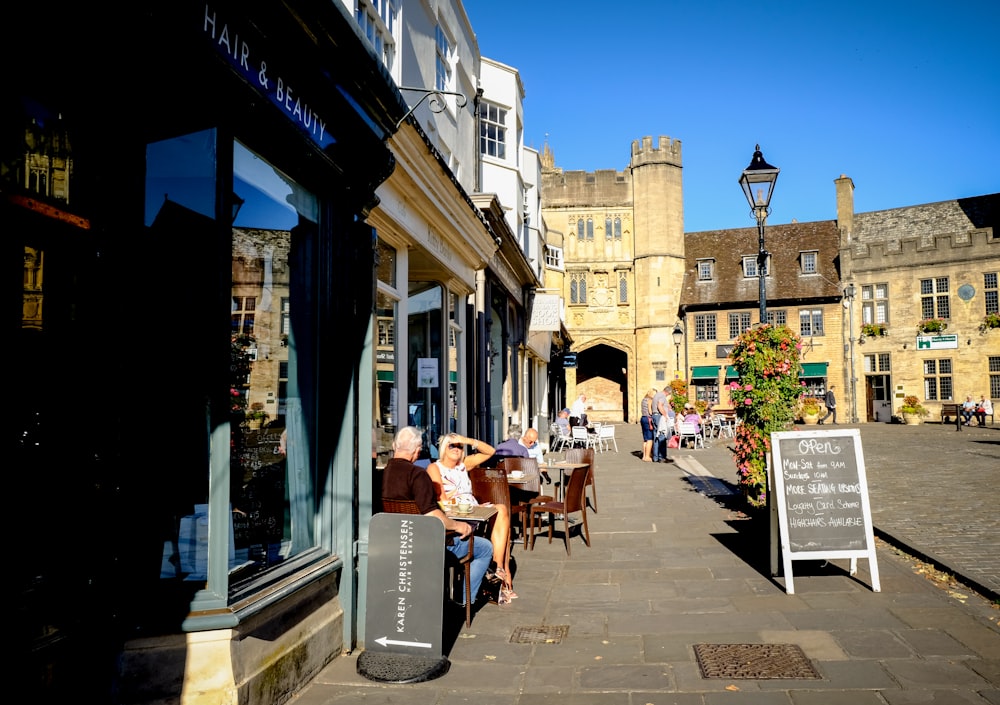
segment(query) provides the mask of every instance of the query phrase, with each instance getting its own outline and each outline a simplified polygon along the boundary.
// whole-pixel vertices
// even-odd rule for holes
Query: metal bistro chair
[[[471,626],[472,603],[476,600],[471,590],[471,570],[474,551],[474,535],[470,534],[468,538],[468,551],[466,555],[460,557],[446,550],[446,557],[450,555],[456,557],[464,572],[465,598],[465,609],[466,627]],[[383,510],[388,513],[421,515],[415,501],[407,499],[390,499],[382,497]],[[446,531],[446,542],[454,536],[454,532]],[[453,592],[450,597],[454,598]]]
[[[571,431],[572,438],[571,445],[572,448],[587,448],[590,444],[590,436],[586,426],[572,426]]]
[[[580,511],[582,519],[580,533],[587,546],[591,546],[587,521],[587,509],[584,495],[587,479],[590,473],[590,466],[572,471],[564,495],[564,501],[551,501],[534,504],[529,508],[529,525],[531,533],[531,551],[535,546],[535,516],[545,513],[549,514],[548,537],[551,545],[553,534],[553,529],[557,516],[561,516],[563,523],[564,540],[568,556],[571,555],[570,540],[570,526],[569,515]],[[539,530],[541,525],[539,521]]]
[[[612,445],[614,446],[614,450],[617,454],[618,450],[615,434],[615,426],[612,424],[603,424],[600,429],[598,436],[599,447],[603,451],[609,451]]]
[[[589,466],[588,476],[585,485],[591,488],[591,503],[594,511],[597,512],[596,485],[596,462],[595,453],[593,448],[585,449],[571,449],[566,452],[566,461],[573,463],[587,463]]]
[[[550,433],[553,438],[551,445],[551,452],[558,452],[562,450],[571,445],[573,440],[571,435],[563,432],[562,427],[558,424],[553,423],[550,428]]]
[[[678,429],[679,441],[683,444],[689,442],[689,447],[698,448],[699,446],[704,448],[704,435],[702,431],[697,429],[694,422],[682,422],[678,423]]]

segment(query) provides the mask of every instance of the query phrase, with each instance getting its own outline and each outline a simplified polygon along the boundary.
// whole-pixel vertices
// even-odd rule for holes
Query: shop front
[[[30,17],[11,19],[19,34],[3,41],[5,65],[22,67],[3,98],[5,125],[0,146],[0,218],[10,261],[22,261],[21,315],[6,318],[16,350],[14,409],[19,445],[11,487],[17,525],[26,527],[12,572],[21,604],[16,625],[17,650],[33,695],[45,703],[87,696],[98,702],[279,703],[357,639],[358,466],[369,462],[357,442],[369,428],[371,345],[376,236],[367,219],[395,162],[387,143],[407,107],[358,37],[355,24],[340,4],[303,1],[261,6],[236,3],[163,2],[104,12],[66,2],[47,7],[44,31],[25,33]],[[62,61],[25,62],[41,46]]]

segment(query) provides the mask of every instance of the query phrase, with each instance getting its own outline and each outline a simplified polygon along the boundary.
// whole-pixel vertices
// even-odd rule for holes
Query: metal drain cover
[[[809,660],[798,646],[790,644],[698,644],[693,647],[703,677],[719,679],[819,679],[820,677]]]
[[[568,633],[569,625],[542,625],[544,626],[522,627],[517,627],[511,637],[508,643],[561,643]]]

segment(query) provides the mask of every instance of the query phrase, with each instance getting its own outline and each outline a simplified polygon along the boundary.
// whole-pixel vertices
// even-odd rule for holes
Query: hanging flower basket
[[[1000,313],[993,312],[986,315],[979,326],[979,330],[980,334],[985,334],[992,329],[1000,328]]]
[[[937,318],[923,320],[917,325],[918,333],[940,333],[947,329],[947,323],[944,319]]]
[[[870,323],[862,325],[861,335],[865,337],[877,337],[886,336],[888,333],[887,326],[883,323]]]

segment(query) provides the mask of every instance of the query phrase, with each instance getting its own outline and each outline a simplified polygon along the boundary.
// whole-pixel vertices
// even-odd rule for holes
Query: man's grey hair
[[[508,438],[511,439],[516,440],[520,439],[522,434],[521,425],[516,423],[510,425],[508,429]]]
[[[393,451],[413,452],[420,448],[422,444],[422,434],[420,430],[412,426],[407,426],[400,429],[395,435],[392,446]]]

